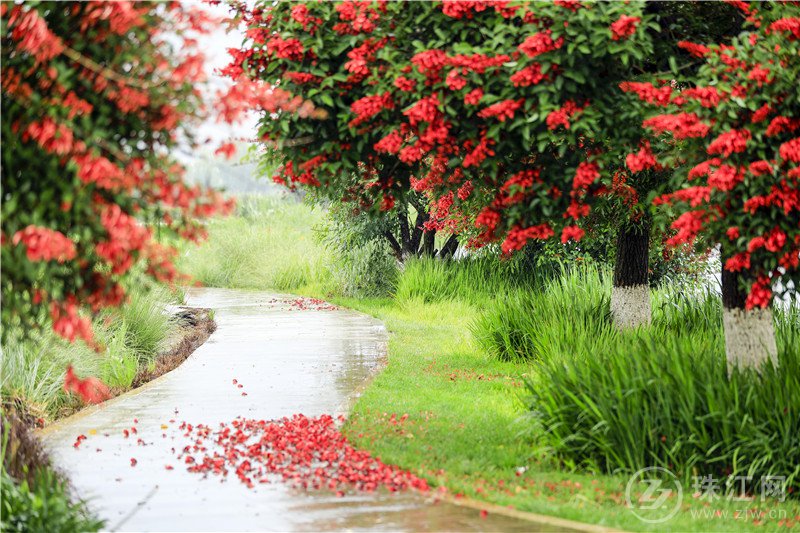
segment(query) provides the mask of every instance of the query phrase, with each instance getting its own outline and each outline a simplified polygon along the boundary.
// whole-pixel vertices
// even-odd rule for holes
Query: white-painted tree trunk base
[[[611,312],[614,323],[619,329],[633,328],[651,323],[651,310],[650,291],[649,286],[644,284],[626,287],[612,287],[611,302]]]
[[[771,360],[774,367],[778,366],[777,350],[771,309],[755,309],[749,310],[723,308],[723,320],[727,361],[729,375],[735,367],[741,370],[748,369],[760,370],[767,360]]]

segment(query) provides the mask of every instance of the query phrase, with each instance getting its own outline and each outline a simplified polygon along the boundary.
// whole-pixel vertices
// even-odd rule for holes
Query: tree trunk
[[[446,259],[454,255],[458,247],[458,238],[456,234],[451,235],[443,246],[439,253],[439,258]]]
[[[401,246],[396,239],[389,230],[382,232],[389,244],[393,254],[397,260],[397,261],[402,262],[403,260],[403,251]]]
[[[436,230],[429,230],[424,232],[424,235],[422,245],[420,249],[420,257],[433,257],[435,254],[435,240]]]
[[[620,228],[618,233],[615,265],[611,301],[611,310],[614,323],[621,329],[637,327],[651,323],[651,307],[648,277],[649,263],[649,241],[650,225],[649,220],[645,220],[637,225],[627,225]]]
[[[740,274],[726,270],[723,266],[722,273],[723,324],[724,329],[727,365],[729,375],[736,369],[741,371],[751,369],[759,372],[769,359],[776,368],[778,365],[777,352],[771,308],[758,308],[749,310],[745,308],[746,293],[740,288]]]
[[[403,210],[398,210],[398,220],[400,232],[400,238],[399,242],[402,249],[402,259],[403,261],[417,250],[411,250],[411,236],[409,228],[407,208]]]

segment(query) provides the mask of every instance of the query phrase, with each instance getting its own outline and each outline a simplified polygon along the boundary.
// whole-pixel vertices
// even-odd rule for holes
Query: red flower
[[[626,157],[626,163],[631,172],[639,172],[656,166],[657,162],[654,155],[651,150],[649,141],[644,141],[640,149],[637,153],[628,154]]]
[[[464,96],[464,100],[465,104],[470,105],[477,105],[481,100],[484,94],[482,88],[476,88],[469,92]]]
[[[722,100],[724,95],[719,92],[715,87],[695,87],[683,90],[680,94],[683,97],[698,100],[703,107],[710,108],[716,107]]]
[[[537,84],[547,77],[541,72],[541,65],[537,63],[525,68],[517,72],[510,77],[510,80],[515,87],[526,87],[535,84]]]
[[[465,201],[470,195],[473,191],[474,187],[471,181],[467,181],[457,190],[457,195],[460,200]]]
[[[696,57],[702,57],[706,55],[710,50],[710,48],[704,45],[689,42],[685,41],[681,41],[677,43],[679,47],[687,51],[692,55]]]
[[[771,31],[777,31],[790,32],[795,39],[800,39],[800,17],[793,17],[791,18],[784,18],[777,20],[770,24],[769,29]]]
[[[724,191],[730,191],[739,183],[744,179],[744,175],[734,167],[729,165],[723,165],[709,174],[708,181],[708,186]]]
[[[452,69],[448,74],[445,79],[445,83],[449,89],[455,91],[463,89],[466,86],[467,82],[462,76],[462,73],[457,69]]]
[[[564,39],[561,37],[555,41],[551,38],[551,30],[546,30],[546,31],[535,34],[526,38],[524,42],[518,47],[518,50],[530,57],[535,57],[544,53],[558,49],[563,45]]]
[[[577,226],[565,226],[562,231],[561,242],[565,244],[571,240],[578,241],[583,237],[585,233],[584,230]]]
[[[704,223],[708,219],[705,211],[700,210],[698,211],[688,211],[679,216],[671,225],[672,228],[678,230],[676,235],[667,240],[667,244],[671,246],[676,246],[680,244],[688,243],[692,243],[702,228]]]
[[[362,97],[351,104],[351,109],[356,117],[348,123],[352,127],[362,124],[385,109],[393,109],[394,103],[388,91],[381,94]]]
[[[760,276],[756,282],[752,285],[745,302],[745,308],[749,310],[757,307],[762,308],[766,308],[769,304],[772,298],[771,284],[769,278],[765,276]]]
[[[298,39],[292,38],[285,40],[278,36],[274,36],[267,42],[267,51],[271,54],[273,54],[279,58],[288,60],[299,61],[303,59],[303,48],[302,44]]]
[[[407,92],[413,91],[415,89],[416,83],[415,81],[405,77],[406,76],[400,76],[395,79],[394,83],[395,87],[396,87],[402,91]]]
[[[227,159],[232,159],[236,152],[236,147],[234,143],[227,142],[220,145],[215,151],[215,155],[219,155],[223,156]]]
[[[12,239],[12,243],[16,245],[21,244],[26,247],[26,255],[29,261],[46,261],[55,260],[60,263],[74,259],[76,255],[76,251],[74,243],[70,239],[60,232],[46,228],[30,225],[25,228],[15,233]]]
[[[626,15],[622,15],[618,20],[611,24],[610,28],[612,33],[612,40],[616,41],[630,37],[636,30],[637,25],[641,20],[640,18]]]
[[[54,332],[60,336],[72,342],[78,337],[84,339],[87,343],[91,343],[93,339],[93,334],[89,318],[79,316],[78,309],[74,296],[69,296],[65,302],[51,302],[50,313]]]
[[[665,106],[670,103],[672,89],[668,85],[658,88],[654,87],[651,83],[639,82],[626,82],[619,83],[620,89],[626,92],[633,92],[637,94],[642,101],[659,106]]]
[[[585,190],[600,177],[599,167],[596,163],[584,161],[580,163],[576,171],[575,177],[573,179],[573,189],[576,190],[581,191]]]
[[[438,95],[434,93],[433,95],[419,100],[407,110],[402,113],[408,117],[410,125],[414,126],[422,122],[432,122],[440,113],[438,109],[439,104]]]
[[[784,132],[794,131],[800,127],[800,119],[792,118],[781,116],[774,117],[766,129],[766,136],[774,136]]]
[[[47,117],[40,122],[34,122],[28,125],[22,139],[33,139],[47,152],[59,155],[64,155],[70,153],[75,147],[75,143],[72,130],[62,124],[56,124],[51,118]]]
[[[68,393],[73,393],[78,395],[84,402],[95,404],[100,403],[108,399],[111,395],[107,386],[98,379],[94,377],[88,377],[82,380],[76,376],[71,365],[67,369],[64,381],[64,390]]]
[[[513,227],[509,232],[506,238],[502,244],[501,249],[504,255],[508,255],[514,251],[522,249],[529,240],[533,239],[546,240],[554,235],[554,231],[547,222],[534,226],[523,228],[519,225]]]
[[[477,166],[484,161],[486,157],[495,155],[494,151],[489,148],[494,142],[484,137],[472,151],[465,156],[462,164],[464,168],[468,168],[472,166]]]
[[[399,132],[395,131],[391,132],[372,146],[378,152],[391,153],[395,154],[400,151],[403,140]]]
[[[779,152],[780,156],[785,160],[797,163],[800,162],[800,137],[786,142],[780,145]]]
[[[40,17],[35,9],[24,9],[19,5],[11,9],[11,14],[8,21],[9,26],[13,28],[11,32],[11,38],[18,42],[20,49],[31,54],[35,58],[37,63],[43,63],[49,61],[64,50],[64,46],[60,39],[50,31],[45,20]]]
[[[738,272],[744,270],[749,270],[751,265],[750,262],[750,254],[745,252],[741,252],[731,257],[726,261],[725,265],[725,269],[731,272]]]
[[[708,134],[709,126],[705,123],[694,113],[681,113],[673,115],[671,114],[658,115],[644,121],[643,126],[651,129],[656,133],[662,133],[666,131],[670,131],[676,139],[680,139],[698,137],[703,137]]]
[[[442,50],[428,50],[415,54],[410,61],[418,68],[419,72],[429,77],[437,75],[447,63],[447,55]]]
[[[489,106],[485,108],[478,113],[478,116],[482,118],[496,117],[501,122],[513,118],[515,111],[521,107],[526,100],[522,99],[514,100],[508,99]]]
[[[751,138],[751,134],[748,130],[745,129],[741,130],[731,130],[721,134],[710,143],[707,149],[707,153],[711,155],[718,154],[728,157],[733,153],[743,152],[746,148],[747,143]]]

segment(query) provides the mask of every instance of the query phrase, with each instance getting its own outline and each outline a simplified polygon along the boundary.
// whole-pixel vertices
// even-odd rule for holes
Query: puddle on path
[[[385,355],[386,331],[378,321],[352,311],[309,305],[310,309],[299,309],[292,298],[268,293],[205,288],[188,291],[189,305],[214,309],[218,330],[179,368],[139,389],[55,424],[42,435],[58,466],[69,475],[76,490],[107,523],[107,527],[130,531],[325,531],[329,530],[434,531],[536,531],[536,524],[493,514],[482,520],[478,511],[432,500],[421,493],[355,493],[339,497],[329,492],[301,492],[279,482],[248,488],[234,476],[222,478],[189,473],[176,458],[187,441],[178,427],[182,421],[214,427],[238,417],[271,420],[302,413],[308,416],[344,413],[357,388],[379,367]],[[77,449],[73,445],[80,434],[88,436]]]

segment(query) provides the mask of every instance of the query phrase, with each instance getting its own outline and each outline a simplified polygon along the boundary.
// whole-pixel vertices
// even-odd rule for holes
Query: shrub
[[[3,461],[0,473],[0,531],[6,532],[55,531],[63,532],[82,531],[97,531],[103,526],[103,522],[94,518],[88,511],[84,502],[80,501],[73,503],[68,492],[68,483],[54,471],[36,439],[27,429],[23,421],[19,418],[13,406],[4,404],[2,422],[2,451]]]
[[[693,475],[752,476],[756,481],[763,475],[786,476],[788,487],[800,488],[800,448],[796,445],[800,427],[800,326],[797,308],[776,312],[780,368],[764,367],[762,375],[734,372],[728,380],[717,297],[697,300],[686,299],[675,308],[662,306],[651,328],[625,335],[620,342],[602,342],[594,348],[542,359],[527,383],[529,412],[544,432],[542,444],[567,465],[603,472],[630,472],[646,466],[659,466],[670,469],[688,481]],[[579,324],[575,336],[581,336]]]
[[[395,296],[400,301],[418,298],[426,302],[433,302],[445,300],[461,300],[465,302],[481,305],[488,299],[506,295],[516,288],[528,288],[540,286],[543,281],[552,275],[553,267],[546,261],[539,262],[539,247],[532,247],[530,254],[520,254],[508,260],[499,259],[497,255],[490,253],[468,256],[459,260],[447,261],[423,258],[407,262],[403,272],[398,281]]]
[[[22,400],[33,414],[46,418],[57,415],[63,407],[72,405],[73,400],[63,392],[64,369],[71,364],[80,376],[90,375],[97,376],[111,387],[128,388],[140,367],[153,361],[175,324],[172,318],[165,312],[164,303],[174,300],[175,296],[162,286],[148,287],[142,280],[131,293],[129,303],[117,309],[105,309],[94,322],[93,328],[97,341],[107,348],[107,353],[99,354],[83,343],[68,343],[46,329],[25,338],[9,337],[3,345],[3,357],[0,363],[2,398]]]
[[[508,297],[495,300],[471,327],[473,335],[482,347],[490,354],[504,360],[536,360],[562,354],[591,350],[609,343],[618,335],[611,323],[609,294],[611,289],[609,276],[603,276],[597,267],[584,267],[565,270],[561,276],[548,282],[544,286],[514,291]]]
[[[345,296],[378,296],[387,294],[393,289],[398,269],[397,260],[384,233],[397,233],[397,215],[391,218],[387,215],[377,218],[370,217],[367,213],[354,211],[353,206],[347,203],[338,202],[328,204],[323,223],[315,227],[320,242],[328,251],[326,265],[331,273],[332,291]]]

